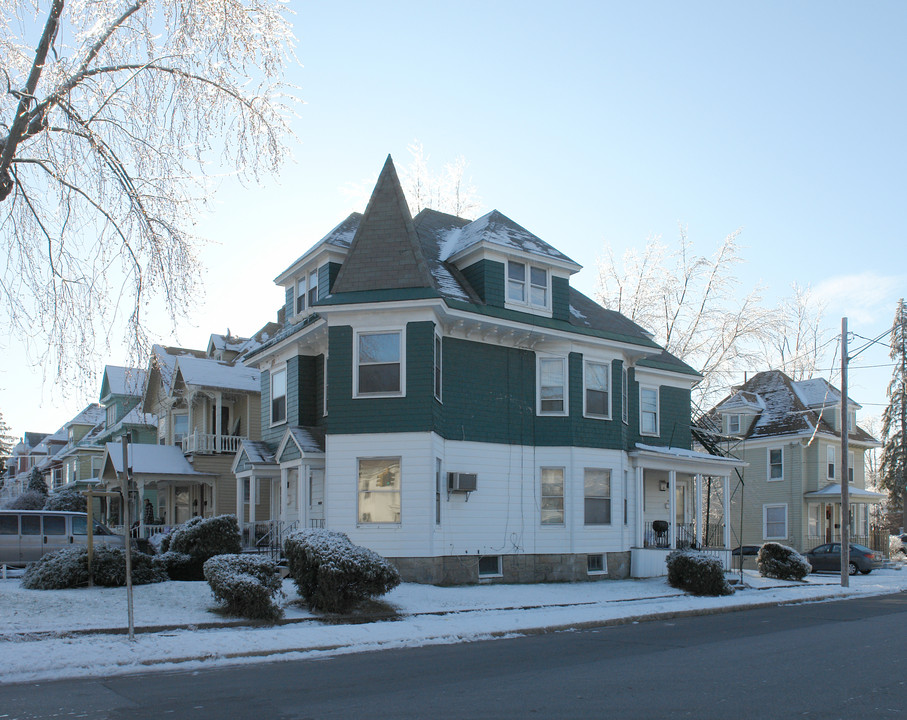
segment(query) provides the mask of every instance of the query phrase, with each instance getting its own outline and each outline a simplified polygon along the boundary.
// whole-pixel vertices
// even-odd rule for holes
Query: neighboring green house
[[[663,574],[670,547],[702,544],[702,478],[714,475],[727,494],[728,477],[741,462],[691,451],[690,390],[701,376],[652,341],[650,333],[571,288],[569,277],[581,269],[575,262],[496,210],[474,221],[428,210],[411,217],[392,162],[388,157],[364,214],[353,213],[276,278],[286,294],[282,328],[244,359],[261,371],[261,442],[244,442],[235,458],[237,512],[244,523],[267,501],[276,536],[288,527],[325,527],[346,532],[352,540],[392,559],[407,579],[430,582],[569,580]],[[728,536],[725,526],[713,552],[729,561]]]
[[[65,424],[67,435],[67,445],[54,457],[60,463],[59,472],[55,470],[54,481],[54,489],[72,488],[83,490],[97,483],[104,448],[97,440],[104,433],[106,413],[104,408],[98,404],[91,403],[76,416]]]
[[[146,373],[144,369],[106,365],[103,374],[100,396],[100,402],[105,408],[105,429],[98,439],[99,443],[115,441],[129,432],[133,443],[157,443],[157,421],[154,415],[144,412],[141,406],[146,382]]]
[[[708,412],[698,423],[701,430],[724,452],[746,461],[742,485],[735,483],[731,513],[735,544],[760,545],[767,541],[779,541],[803,552],[826,542],[840,541],[842,520],[841,481],[841,392],[822,378],[794,382],[782,371],[766,371],[753,376]],[[866,489],[864,452],[880,444],[856,423],[856,415],[861,406],[848,398],[849,418],[848,431],[849,528],[852,542],[870,545],[870,506],[883,500],[884,496]]]

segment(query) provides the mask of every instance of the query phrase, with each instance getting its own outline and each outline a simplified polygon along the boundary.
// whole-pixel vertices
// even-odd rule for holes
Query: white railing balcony
[[[243,436],[221,435],[195,432],[182,438],[181,443],[183,453],[207,454],[224,453],[235,454],[244,438]]]

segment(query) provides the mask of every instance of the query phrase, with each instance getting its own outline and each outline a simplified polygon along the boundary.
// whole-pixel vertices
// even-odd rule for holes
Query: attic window
[[[732,435],[736,435],[740,434],[741,422],[741,416],[738,414],[733,414],[728,416],[728,433]]]
[[[508,302],[525,305],[535,308],[548,309],[549,285],[549,272],[544,268],[529,265],[527,274],[527,264],[520,262],[508,261],[507,276],[507,298]]]

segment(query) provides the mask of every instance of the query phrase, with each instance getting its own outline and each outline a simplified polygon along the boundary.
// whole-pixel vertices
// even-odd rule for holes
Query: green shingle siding
[[[285,314],[287,319],[293,317],[295,309],[294,305],[295,297],[294,286],[285,289]]]
[[[569,290],[569,282],[566,278],[552,277],[552,317],[557,320],[569,321],[570,317]]]
[[[504,267],[503,263],[487,260],[481,260],[462,270],[463,275],[482,300],[489,305],[500,307],[504,307]]]
[[[297,445],[292,440],[288,441],[283,453],[275,461],[279,463],[293,460],[301,459],[301,454]]]
[[[320,300],[328,295],[330,292],[341,266],[339,263],[328,263],[318,268],[318,299]]]

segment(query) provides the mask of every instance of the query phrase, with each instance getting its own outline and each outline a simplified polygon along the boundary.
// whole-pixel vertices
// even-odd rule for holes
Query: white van
[[[87,545],[87,514],[78,512],[31,510],[0,510],[0,565],[24,565],[39,559],[44,554],[67,547]],[[93,543],[125,547],[124,536],[115,535],[104,525],[95,521],[93,533]]]

